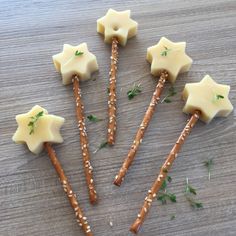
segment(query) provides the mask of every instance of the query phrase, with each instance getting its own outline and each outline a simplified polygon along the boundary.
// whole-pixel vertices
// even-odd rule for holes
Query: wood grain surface
[[[67,236],[84,235],[74,219],[74,215],[53,168],[45,151],[36,157],[23,145],[17,145],[12,142],[11,138],[16,129],[15,115],[29,110],[33,105],[38,104],[46,108],[50,113],[65,117],[66,121],[62,131],[64,143],[54,147],[69,179],[89,220],[95,236],[130,236],[129,229],[143,202],[145,196],[156,176],[162,163],[185,124],[188,117],[182,113],[183,104],[180,94],[186,82],[200,81],[207,72],[217,81],[231,86],[230,98],[234,106],[236,105],[236,0],[192,1],[180,0],[112,1],[72,0],[45,1],[35,0],[0,0],[0,178],[0,236]],[[170,173],[173,179],[169,189],[177,195],[177,203],[162,206],[157,200],[153,205],[139,235],[152,236],[162,235],[195,236],[230,236],[236,234],[236,136],[235,111],[227,118],[217,118],[207,126],[199,121],[185,144]],[[178,93],[170,104],[159,104],[135,160],[122,186],[119,188],[111,184],[132,142],[154,90],[157,80],[150,75],[150,65],[145,61],[147,47],[156,44],[162,35],[174,41],[187,41],[187,54],[193,58],[194,62],[190,72],[179,76],[175,86]],[[92,77],[96,79],[81,84],[82,93],[86,115],[93,114],[106,120],[96,123],[87,123],[91,154],[99,201],[98,205],[91,207],[88,197],[79,143],[79,133],[77,128],[72,86],[63,86],[59,74],[55,72],[51,56],[61,51],[63,43],[77,44],[87,42],[90,50],[97,56],[100,70]],[[109,7],[119,10],[131,9],[133,19],[139,22],[138,36],[128,41],[127,47],[119,49],[119,64],[117,84],[118,91],[117,98],[118,102],[117,121],[118,127],[116,145],[111,148],[104,148],[95,154],[91,153],[106,139],[107,120],[107,91],[110,56],[110,45],[104,44],[102,36],[96,33],[96,20],[105,14]],[[204,205],[204,209],[196,211],[191,209],[183,194],[186,176],[199,193],[197,197]],[[142,83],[142,93],[129,102],[126,93],[135,84]],[[204,163],[209,158],[214,158],[214,166],[210,183]],[[170,221],[172,213],[177,217]],[[168,82],[163,97],[169,86]]]

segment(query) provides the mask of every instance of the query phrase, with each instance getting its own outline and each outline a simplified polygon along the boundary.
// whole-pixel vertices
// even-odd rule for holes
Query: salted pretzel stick
[[[168,77],[168,72],[164,70],[164,71],[161,72],[159,81],[153,94],[151,101],[147,110],[145,114],[142,122],[136,134],[135,138],[127,156],[124,161],[122,166],[119,171],[118,175],[116,175],[114,182],[115,185],[120,186],[127,172],[135,157],[136,151],[137,153],[138,148],[142,141],[142,139],[151,119],[154,113],[156,105],[160,99],[161,93],[162,93],[165,82]]]
[[[78,126],[80,133],[80,143],[82,152],[84,169],[85,171],[85,175],[89,193],[90,201],[92,204],[96,203],[97,199],[97,195],[94,184],[93,174],[93,170],[92,166],[90,162],[90,156],[88,147],[89,147],[88,141],[85,124],[85,119],[83,110],[84,108],[81,98],[81,93],[79,85],[79,78],[76,74],[73,79],[73,87],[74,95],[76,103],[76,113],[78,122]]]
[[[48,153],[48,154],[53,165],[59,177],[65,193],[66,193],[71,205],[74,210],[77,221],[82,228],[85,233],[85,235],[90,236],[92,236],[93,235],[91,231],[90,227],[87,221],[87,219],[84,215],[81,209],[77,200],[76,194],[73,191],[66,176],[60,163],[56,155],[55,151],[50,144],[46,142],[45,144],[44,142],[44,147]]]
[[[110,76],[109,83],[109,90],[108,109],[108,121],[107,140],[108,144],[113,145],[114,145],[115,141],[116,127],[116,76],[117,72],[118,52],[118,41],[116,37],[114,37],[112,38],[111,57],[111,65],[109,75]]]
[[[200,113],[199,111],[195,111],[186,125],[174,146],[168,156],[165,162],[161,168],[160,172],[157,178],[152,186],[150,190],[148,190],[148,194],[145,199],[144,203],[137,217],[137,218],[132,225],[130,229],[130,231],[137,234],[141,226],[144,221],[145,217],[149,211],[152,202],[154,198],[155,198],[163,183],[163,182],[167,176],[167,172],[168,173],[182,146],[186,138],[189,134],[191,130],[199,119]]]

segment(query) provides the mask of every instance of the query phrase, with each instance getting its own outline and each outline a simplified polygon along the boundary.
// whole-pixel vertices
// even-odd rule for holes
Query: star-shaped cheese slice
[[[162,70],[166,70],[169,74],[169,78],[170,82],[174,83],[179,73],[187,72],[190,68],[192,63],[192,59],[185,53],[186,44],[185,42],[181,42],[175,43],[171,41],[164,37],[162,37],[159,42],[155,45],[147,49],[147,59],[150,64],[151,62],[151,72],[154,76],[158,76]]]
[[[183,99],[187,101],[183,109],[183,112],[193,114],[194,110],[198,110],[201,112],[200,119],[208,124],[214,117],[221,116],[225,117],[229,115],[233,109],[232,105],[228,98],[228,95],[230,90],[230,86],[216,83],[208,74],[198,83],[187,83],[183,91]]]
[[[62,143],[63,141],[60,133],[60,129],[64,122],[64,118],[57,116],[48,114],[47,110],[37,105],[28,112],[24,114],[16,115],[16,119],[18,127],[12,139],[17,143],[26,143],[30,151],[36,154],[40,153],[42,151],[44,142],[57,143]],[[30,130],[29,123],[33,119],[30,117],[34,117],[41,112],[44,114],[38,118],[37,122],[35,122],[34,132],[30,134]]]
[[[53,56],[53,60],[56,70],[61,73],[62,77],[63,84],[66,85],[71,83],[72,81],[73,76],[78,75],[81,81],[86,80],[87,80],[91,78],[91,74],[96,71],[98,70],[98,66],[96,58],[96,56],[90,52],[89,51],[86,43],[83,43],[77,46],[73,46],[68,44],[64,44],[63,51]]]
[[[111,43],[113,37],[116,37],[121,45],[124,46],[126,45],[128,39],[136,35],[137,31],[138,23],[130,18],[130,10],[122,11],[116,11],[112,9],[109,9],[106,14],[106,15],[101,18],[97,20],[97,32],[104,34],[104,38],[105,42],[110,43]]]

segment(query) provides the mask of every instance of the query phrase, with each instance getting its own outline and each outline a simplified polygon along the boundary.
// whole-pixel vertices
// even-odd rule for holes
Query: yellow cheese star
[[[150,64],[151,62],[151,74],[158,76],[162,70],[164,70],[168,71],[169,75],[168,79],[169,79],[171,83],[174,83],[179,73],[187,72],[190,68],[192,63],[192,59],[185,53],[186,44],[185,42],[181,42],[175,43],[171,41],[164,37],[162,37],[159,42],[155,45],[147,49],[147,59]]]
[[[95,55],[88,51],[87,43],[83,43],[77,46],[73,46],[68,44],[64,44],[63,51],[53,56],[53,60],[56,70],[62,74],[62,80],[64,85],[70,84],[74,75],[78,75],[81,80],[87,80],[91,78],[91,74],[96,71],[98,70],[98,66],[97,62],[96,57]]]
[[[130,18],[130,10],[122,11],[116,11],[112,9],[109,9],[106,14],[106,15],[101,18],[97,20],[97,32],[104,34],[104,38],[105,42],[110,43],[111,43],[113,37],[117,37],[118,40],[121,45],[125,46],[127,42],[127,39],[131,38],[137,34],[137,31],[138,23]]]
[[[52,115],[48,115],[47,110],[37,105],[36,104],[28,113],[17,115],[16,119],[18,127],[13,137],[13,141],[17,143],[26,143],[30,151],[36,154],[40,153],[42,151],[44,142],[58,143],[62,143],[63,141],[60,133],[60,129],[64,122],[64,118],[58,116]]]
[[[221,116],[225,117],[229,115],[233,109],[232,105],[228,98],[228,95],[230,90],[230,86],[225,85],[216,83],[208,74],[198,83],[187,83],[183,91],[183,99],[187,101],[183,109],[183,112],[193,114],[194,111],[197,110],[201,111],[200,119],[208,124],[215,116]]]

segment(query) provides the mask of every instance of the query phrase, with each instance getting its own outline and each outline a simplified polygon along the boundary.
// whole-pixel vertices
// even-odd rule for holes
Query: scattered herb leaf
[[[127,92],[128,98],[130,100],[134,98],[136,96],[141,93],[142,89],[141,91],[141,84],[136,85],[134,84],[132,89]]]
[[[171,103],[172,102],[169,98],[165,98],[163,102],[167,103]]]
[[[167,199],[168,200],[172,202],[175,203],[177,202],[176,197],[176,195],[172,193],[164,192],[162,192],[158,194],[157,199],[157,200],[161,201],[161,202],[163,205],[167,203]]]
[[[102,142],[99,146],[93,153],[97,153],[100,149],[104,148],[109,144],[107,143],[109,142],[106,141]]]
[[[175,215],[171,215],[170,220],[173,220],[177,217]]]
[[[30,127],[30,131],[29,133],[30,135],[34,133],[36,126],[36,124],[39,118],[43,116],[44,111],[42,111],[38,112],[35,116],[29,118],[32,120],[28,123],[29,129]]]
[[[176,197],[176,195],[167,191],[167,183],[172,181],[172,178],[169,176],[167,176],[165,180],[164,180],[160,189],[161,190],[158,194],[157,196],[157,200],[161,201],[162,204],[166,204],[168,200],[171,202],[177,202]]]
[[[75,55],[76,56],[81,56],[85,53],[84,52],[76,50]]]
[[[191,186],[190,186],[188,182],[188,178],[186,178],[185,194],[185,196],[187,200],[190,204],[191,207],[195,209],[203,208],[203,204],[202,203],[195,200],[192,196],[193,195],[197,195],[196,189],[195,189]]]
[[[197,189],[195,189],[189,185],[186,185],[185,193],[186,192],[187,193],[191,193],[195,195],[197,195],[196,190]]]
[[[208,179],[210,182],[211,176],[211,172],[213,164],[214,164],[213,159],[214,158],[210,159],[204,162],[205,165],[208,171]]]
[[[198,209],[203,208],[203,204],[200,202],[195,201],[194,199],[188,196],[186,196],[186,198],[190,204],[191,207],[195,209]]]
[[[167,181],[170,183],[172,180],[173,179],[169,176],[167,176]]]
[[[166,190],[167,184],[166,180],[164,180],[161,186],[160,190],[164,190],[162,191]]]
[[[167,56],[167,54],[172,50],[170,49],[165,46],[163,47],[166,49],[161,52],[161,56]]]
[[[168,93],[161,101],[161,103],[165,102],[166,103],[171,103],[172,102],[170,98],[171,97],[175,96],[177,93],[174,87],[173,86],[168,89]]]
[[[94,115],[90,115],[86,117],[88,118],[87,119],[92,122],[98,122],[104,120],[102,119],[101,119]]]
[[[160,189],[162,190],[166,190],[167,186],[167,180],[170,184],[172,180],[173,179],[169,176],[167,176],[165,180],[164,180]]]

